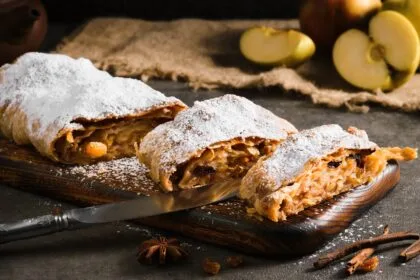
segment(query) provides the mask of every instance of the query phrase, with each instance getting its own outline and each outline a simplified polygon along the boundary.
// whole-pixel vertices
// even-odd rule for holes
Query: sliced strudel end
[[[253,166],[242,180],[240,191],[240,197],[250,202],[258,213],[274,221],[284,220],[289,216],[298,213],[308,207],[313,206],[351,189],[369,182],[385,169],[388,161],[392,159],[404,161],[416,159],[417,155],[417,149],[396,147],[382,148],[369,140],[365,131],[352,127],[346,131],[337,125],[326,125],[302,131],[287,138],[270,157],[260,160]]]
[[[174,118],[177,113],[187,107],[184,103],[174,97],[167,97],[140,81],[134,79],[113,77],[106,72],[96,69],[90,61],[84,58],[74,59],[64,55],[57,54],[27,53],[20,57],[12,64],[6,64],[0,68],[0,130],[3,135],[19,144],[31,144],[42,154],[53,160],[64,163],[83,164],[135,155],[135,143],[141,141],[142,137],[156,126]]]
[[[160,184],[165,191],[171,191],[175,188],[187,189],[197,187],[228,178],[238,178],[243,176],[246,172],[260,157],[271,154],[277,145],[291,133],[297,132],[296,128],[286,120],[278,117],[269,111],[245,98],[229,94],[221,97],[195,103],[194,106],[178,114],[173,121],[168,122],[157,127],[146,136],[140,145],[138,155],[139,159],[149,167],[151,177]]]

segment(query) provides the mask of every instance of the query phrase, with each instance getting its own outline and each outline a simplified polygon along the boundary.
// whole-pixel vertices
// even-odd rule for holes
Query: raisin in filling
[[[229,142],[214,145],[206,149],[197,157],[193,158],[186,163],[178,166],[177,171],[172,175],[170,179],[172,183],[180,188],[192,188],[209,184],[215,182],[223,180],[227,178],[242,178],[246,173],[256,162],[262,156],[270,155],[278,145],[278,141],[253,138],[248,138],[244,140],[233,140]]]
[[[352,150],[342,149],[319,160],[307,163],[304,168],[303,172],[297,176],[291,181],[286,182],[274,192],[264,197],[257,202],[256,208],[259,213],[264,213],[271,219],[275,221],[279,220],[284,220],[288,215],[295,214],[308,207],[315,205],[336,195],[361,185],[368,183],[382,172],[386,166],[388,161],[392,159],[399,160],[411,160],[417,157],[416,150],[409,148],[382,148],[374,151],[368,150]]]

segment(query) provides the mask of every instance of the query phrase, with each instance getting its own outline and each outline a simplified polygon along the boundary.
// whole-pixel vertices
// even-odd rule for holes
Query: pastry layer
[[[291,135],[281,142],[271,156],[260,159],[247,173],[241,181],[239,196],[253,206],[258,213],[274,221],[284,220],[289,216],[298,213],[308,207],[316,205],[339,194],[369,182],[385,169],[388,160],[410,160],[417,157],[417,150],[409,148],[381,148],[375,143],[370,141],[366,132],[351,126],[346,130],[335,124],[330,124],[307,129]]]
[[[368,183],[382,172],[386,166],[388,161],[392,159],[405,161],[415,159],[417,155],[415,150],[410,148],[380,148],[375,151],[365,150],[353,150],[341,149],[336,152],[316,161],[311,161],[306,164],[303,172],[286,184],[280,186],[276,191],[261,198],[257,198],[254,205],[258,213],[265,216],[274,221],[283,220],[288,216],[298,213],[308,207],[316,205],[339,194],[361,185]]]
[[[290,134],[297,132],[296,128],[289,122],[275,115],[271,112],[247,99],[236,95],[227,94],[223,96],[198,102],[191,107],[179,113],[173,120],[160,125],[147,134],[139,146],[138,157],[140,161],[150,168],[150,177],[160,184],[163,190],[171,191],[177,188],[194,188],[223,179],[241,177],[261,156],[269,154],[272,149]]]
[[[238,178],[243,177],[248,170],[255,164],[260,157],[264,156],[271,155],[279,141],[271,140],[266,140],[259,138],[251,138],[244,139],[235,139],[231,141],[213,145],[202,151],[199,156],[194,157],[184,164],[178,167],[178,170],[170,177],[171,183],[163,181],[162,183],[166,188],[173,184],[178,185],[179,188],[191,188],[206,185],[215,181],[220,181],[229,178]]]
[[[32,145],[43,155],[54,161],[65,163],[88,163],[133,155],[133,144],[140,141],[145,134],[162,122],[172,120],[177,113],[188,107],[175,97],[168,97],[137,79],[114,77],[107,72],[98,70],[89,60],[82,58],[74,59],[65,55],[30,52],[22,55],[13,64],[6,64],[0,67],[0,134],[20,145]]]
[[[75,164],[88,164],[100,161],[110,160],[123,157],[136,156],[135,145],[139,143],[145,135],[158,125],[173,119],[178,110],[170,110],[165,108],[153,112],[138,118],[128,118],[120,120],[110,120],[99,122],[82,122],[84,129],[67,132],[55,142],[55,152],[61,162]]]

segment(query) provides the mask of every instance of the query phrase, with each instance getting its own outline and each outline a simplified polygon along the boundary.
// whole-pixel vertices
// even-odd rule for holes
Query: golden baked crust
[[[200,102],[196,102],[194,106],[178,114],[174,120],[161,125],[146,135],[139,147],[138,159],[150,168],[151,178],[160,184],[163,190],[171,191],[175,188],[190,188],[197,187],[228,178],[242,177],[249,168],[262,156],[271,154],[277,145],[291,133],[297,132],[296,128],[287,121],[276,116],[267,110],[242,97],[228,94],[221,97],[210,99]]]
[[[139,142],[144,135],[159,124],[173,119],[176,114],[187,107],[184,103],[174,97],[167,97],[138,80],[126,78],[112,77],[109,73],[96,69],[90,61],[84,58],[74,59],[64,55],[37,53],[25,53],[12,64],[6,64],[0,68],[0,133],[20,145],[32,145],[43,155],[55,161],[82,164],[134,155],[134,143]]]
[[[313,206],[351,189],[369,182],[384,170],[389,160],[414,160],[417,156],[417,150],[410,148],[379,148],[374,143],[370,142],[364,132],[353,128],[346,132],[337,126],[324,126],[305,131],[290,137],[281,144],[272,157],[265,160],[261,159],[248,173],[243,179],[240,190],[240,196],[250,202],[258,213],[274,221],[285,220],[288,216],[296,214],[308,207]],[[294,157],[286,161],[285,157],[290,151],[294,151]],[[283,167],[290,164],[292,160],[299,165],[295,168]],[[310,141],[322,141],[317,144]]]

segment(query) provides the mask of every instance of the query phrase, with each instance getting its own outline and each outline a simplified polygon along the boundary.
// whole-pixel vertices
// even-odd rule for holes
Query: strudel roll
[[[228,178],[240,178],[261,156],[270,155],[279,143],[291,133],[298,132],[292,124],[269,111],[245,98],[234,95],[228,94],[221,97],[209,99],[201,102],[195,102],[192,107],[179,113],[174,120],[160,125],[144,137],[139,147],[138,156],[141,162],[149,167],[151,178],[160,184],[163,190],[171,191],[175,188],[185,189],[197,187]]]
[[[160,124],[173,119],[176,114],[188,106],[175,98],[166,96],[138,80],[127,78],[112,77],[109,73],[99,70],[88,60],[83,58],[75,59],[59,54],[25,53],[12,64],[3,65],[0,69],[0,131],[2,135],[21,145],[31,144],[43,155],[54,161],[71,164],[85,164],[135,155],[135,143],[139,142],[145,134]]]
[[[352,127],[345,131],[338,125],[333,124],[320,126],[312,129],[305,130],[290,136],[283,142],[279,146],[272,156],[260,159],[248,172],[242,180],[240,190],[240,197],[250,202],[259,214],[264,216],[273,221],[285,220],[289,216],[298,213],[306,208],[320,203],[346,191],[369,182],[384,170],[390,159],[405,161],[417,158],[417,149],[396,147],[382,148],[369,140],[365,131]]]

